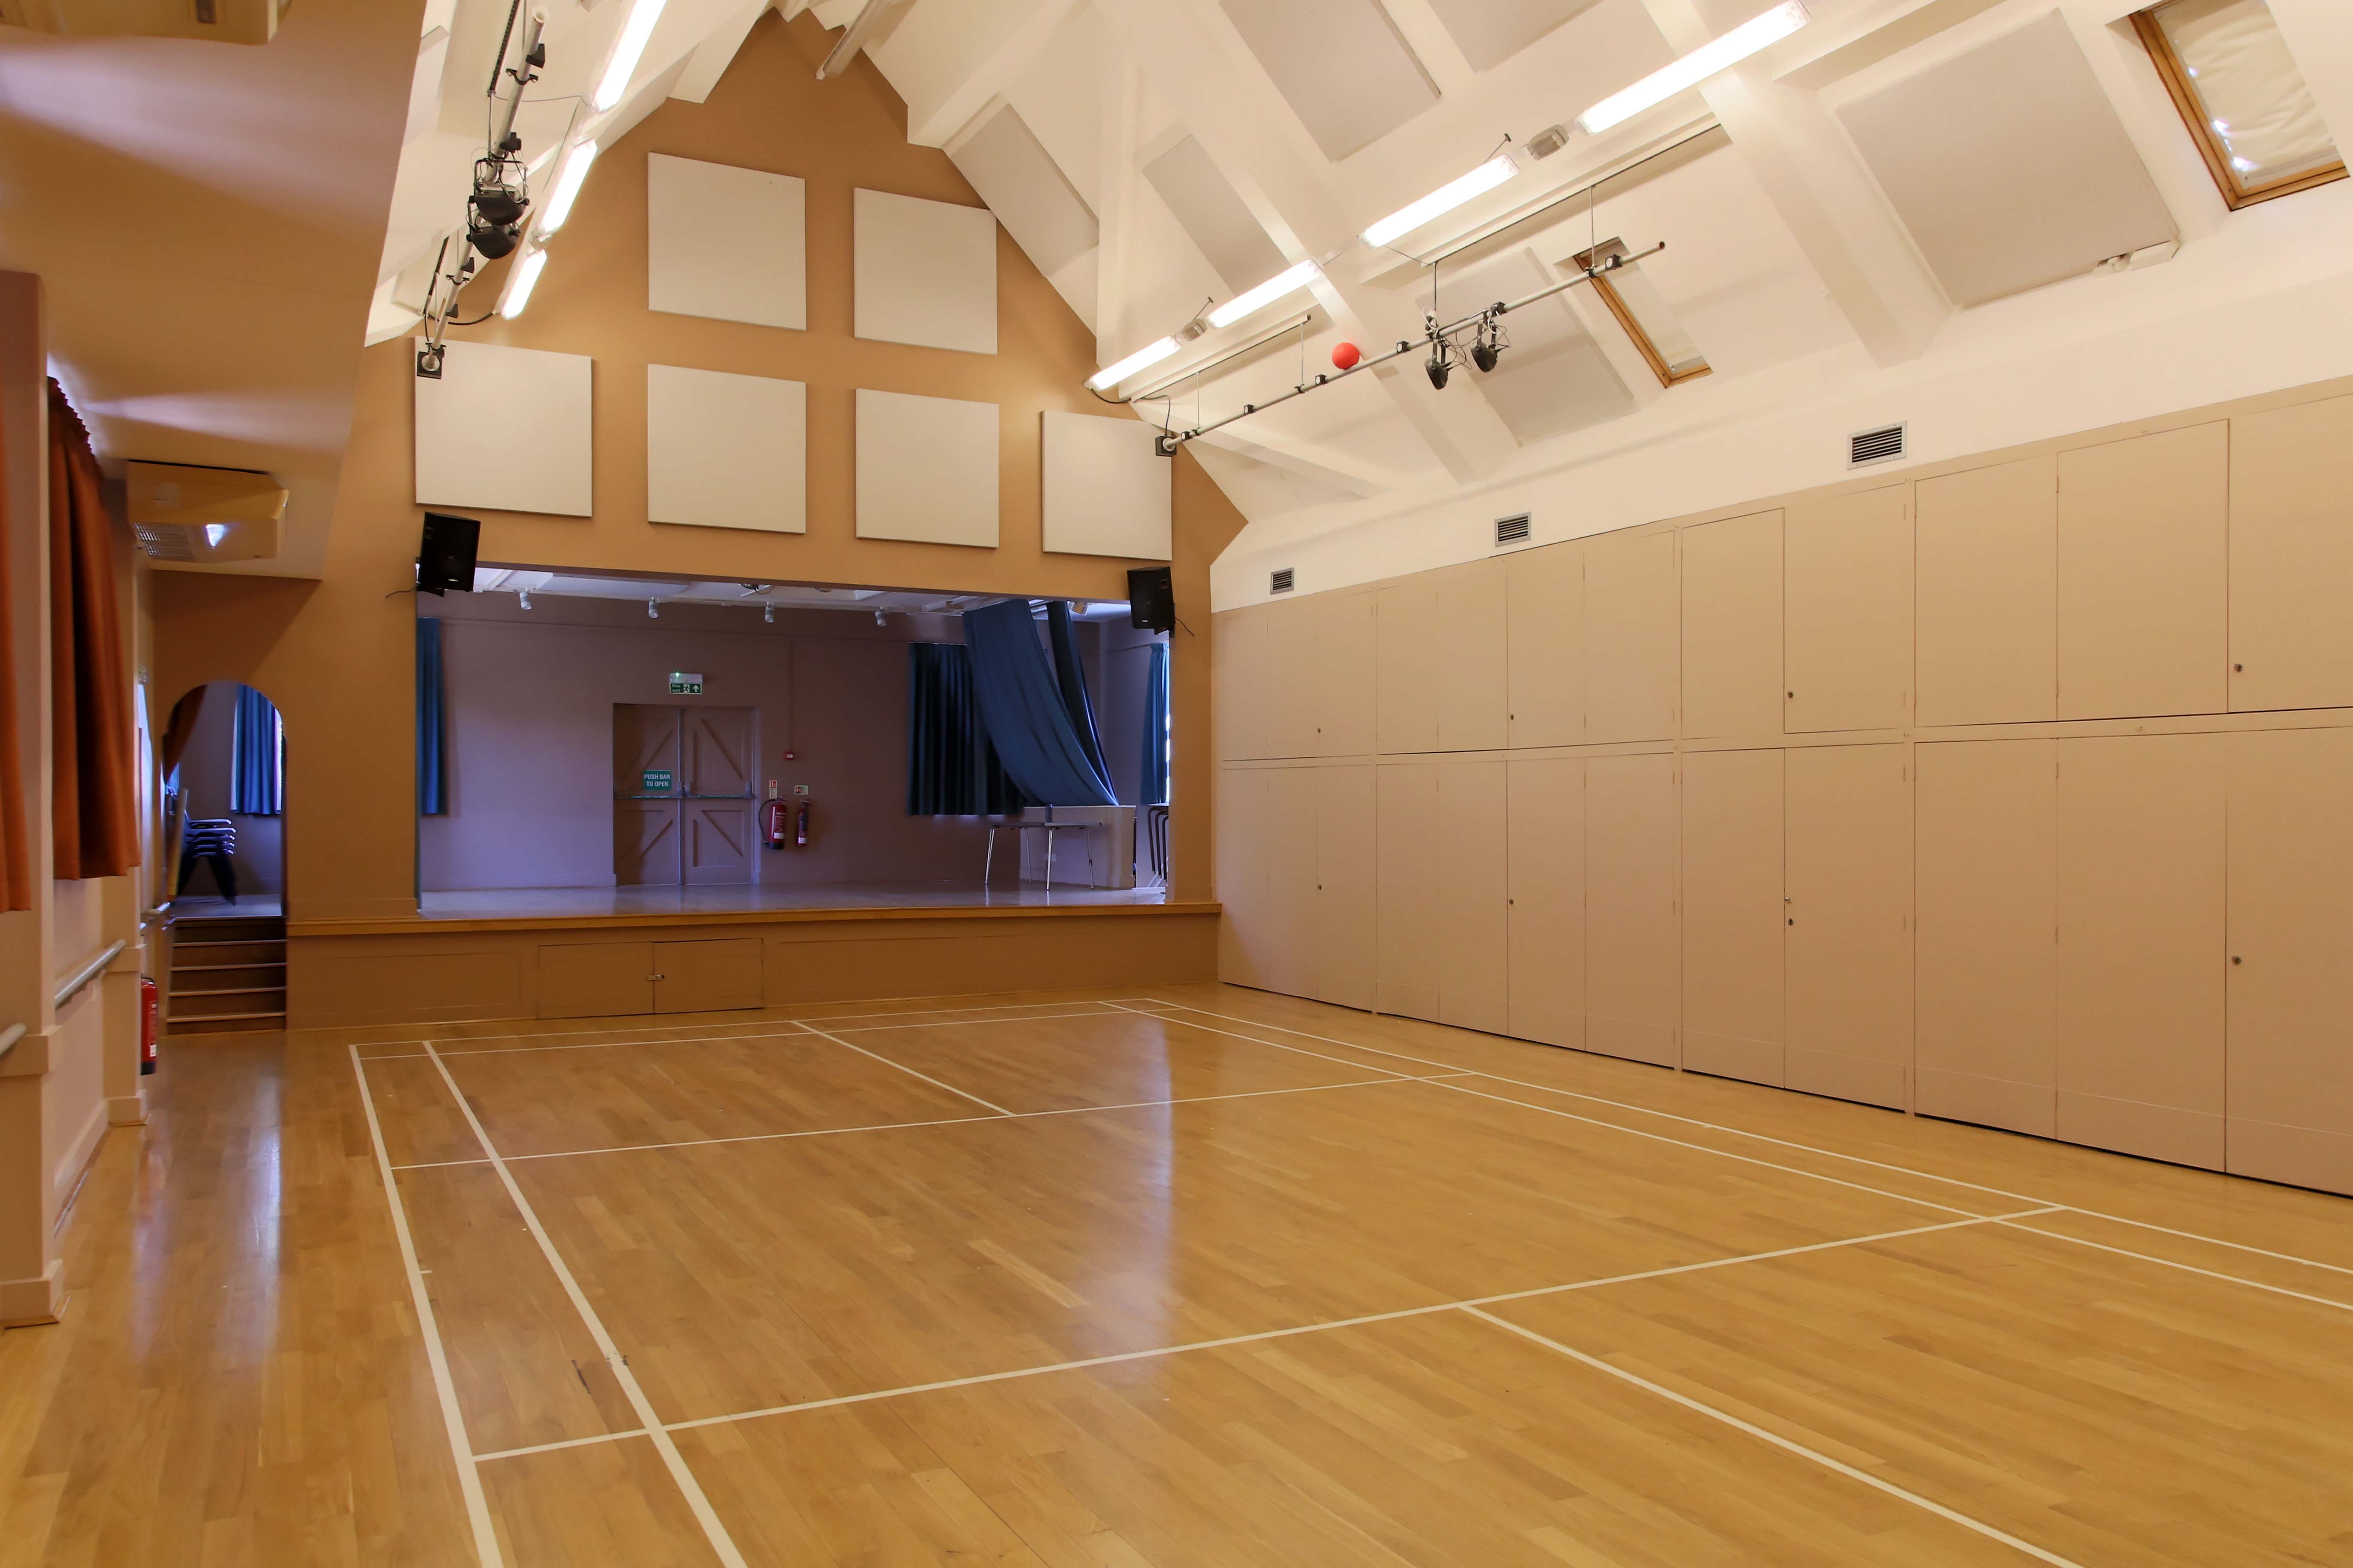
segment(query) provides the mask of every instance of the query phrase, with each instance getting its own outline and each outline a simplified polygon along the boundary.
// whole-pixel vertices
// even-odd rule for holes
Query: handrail
[[[5,1030],[0,1030],[0,1059],[4,1059],[26,1032],[25,1026],[20,1024],[7,1026]]]
[[[86,985],[111,964],[129,944],[127,940],[118,940],[69,980],[61,985],[54,995],[53,1005],[60,1010],[78,994]]]

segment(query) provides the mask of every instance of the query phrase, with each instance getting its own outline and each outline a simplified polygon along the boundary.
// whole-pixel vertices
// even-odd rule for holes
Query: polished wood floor
[[[752,1016],[214,1037],[167,1061],[151,1125],[111,1137],[77,1204],[66,1321],[0,1335],[0,1564],[690,1564],[1640,1568],[1744,1564],[2353,1564],[2353,1201],[1228,988],[1193,985],[1128,994],[961,998]]]

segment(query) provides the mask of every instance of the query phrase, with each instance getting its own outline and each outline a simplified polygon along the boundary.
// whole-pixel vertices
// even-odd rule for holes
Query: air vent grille
[[[195,559],[190,530],[181,527],[135,527],[134,531],[142,552],[152,559],[178,562],[192,562]]]
[[[1271,572],[1270,594],[1284,594],[1293,592],[1295,585],[1295,568],[1283,568]]]
[[[1525,542],[1531,538],[1532,519],[1530,514],[1523,513],[1494,520],[1494,542],[1497,547]]]
[[[1859,467],[1902,458],[1906,453],[1906,426],[1901,423],[1852,434],[1850,438],[1850,468]]]

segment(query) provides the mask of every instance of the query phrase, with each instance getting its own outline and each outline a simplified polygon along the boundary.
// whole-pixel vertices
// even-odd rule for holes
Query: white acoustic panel
[[[1599,0],[1430,0],[1431,7],[1474,70],[1489,70],[1531,45],[1553,28],[1590,8]],[[1761,0],[1749,12],[1764,9]]]
[[[1378,0],[1223,0],[1226,15],[1326,157],[1337,163],[1437,103],[1437,88]]]
[[[1095,216],[1019,115],[1006,105],[950,154],[952,159],[1040,272],[1050,277],[1096,247],[1100,232]]]
[[[2177,226],[2064,18],[2055,13],[1845,106],[1839,116],[1928,263],[1956,304],[1973,306],[2087,272],[2104,259],[2178,238]]]
[[[804,182],[798,177],[650,153],[648,159],[649,301],[649,310],[797,330],[806,328],[806,226]]]
[[[417,504],[581,516],[592,514],[592,359],[586,356],[467,342],[446,343],[443,372],[438,380],[415,376],[415,498]]]
[[[655,522],[799,533],[806,531],[806,386],[798,382],[658,364],[648,365],[648,519]]]
[[[1144,166],[1145,177],[1228,286],[1238,294],[1283,271],[1289,262],[1196,139],[1187,135]]]
[[[854,331],[860,338],[992,354],[997,351],[996,219],[988,210],[858,188],[854,193]]]
[[[1155,427],[1139,419],[1049,411],[1042,414],[1042,545],[1047,552],[1166,561],[1171,555],[1173,460],[1155,454]]]
[[[999,542],[999,446],[997,405],[991,404],[859,389],[856,408],[856,534],[862,538],[904,540],[994,548]]]

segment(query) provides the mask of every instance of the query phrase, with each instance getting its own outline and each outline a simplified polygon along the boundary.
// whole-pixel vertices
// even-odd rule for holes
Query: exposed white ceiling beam
[[[956,0],[953,5],[927,6],[911,15],[893,39],[922,37],[922,53],[902,72],[898,47],[891,49],[894,85],[899,87],[908,104],[908,142],[917,145],[944,147],[1029,66],[1078,5],[1078,0]],[[933,61],[944,68],[923,70],[919,68]]]
[[[1356,243],[1356,226],[1336,195],[1326,160],[1212,0],[1094,0],[1113,36],[1123,39],[1161,98],[1172,106],[1285,256],[1293,260],[1330,256]],[[1374,374],[1452,477],[1465,481],[1483,476],[1517,448],[1495,410],[1464,380],[1446,394],[1430,387],[1418,362],[1401,360]],[[1341,330],[1368,350],[1419,336],[1423,327],[1417,306],[1398,294],[1326,274],[1315,287],[1316,297]]]
[[[694,50],[669,96],[698,103],[704,102],[734,58],[754,26],[770,7],[771,0],[751,0],[718,25]]]
[[[1142,70],[1133,58],[1115,47],[1110,53],[1102,96],[1102,144],[1097,206],[1099,231],[1095,310],[1098,365],[1108,365],[1134,352],[1156,333],[1140,333],[1132,323],[1128,287],[1137,225],[1135,210],[1143,177],[1140,158],[1145,91]]]
[[[2353,148],[2353,12],[2340,0],[2270,0],[2270,8],[2301,74],[2310,87],[2322,117],[2342,155]]]
[[[1827,107],[1813,90],[1772,80],[1754,65],[1721,74],[1702,86],[1702,94],[1874,361],[1884,365],[1910,361],[1924,353],[1953,309]],[[1644,0],[1644,5],[1673,49],[1686,53],[1707,42],[1715,32],[1691,0]]]
[[[1229,426],[1198,437],[1199,441],[1364,499],[1403,487],[1411,477],[1330,447],[1284,434],[1262,421]]]

